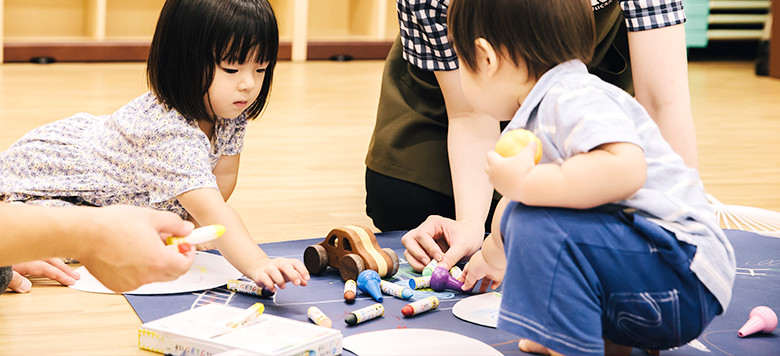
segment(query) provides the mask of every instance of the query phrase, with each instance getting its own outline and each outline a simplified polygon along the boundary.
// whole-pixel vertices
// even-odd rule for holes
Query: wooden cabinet
[[[8,61],[28,61],[34,57],[49,57],[59,61],[128,61],[145,59],[158,16],[165,0],[0,0],[0,57]],[[383,58],[398,30],[395,9],[395,0],[269,0],[276,11],[280,30],[280,58],[302,60],[309,58],[328,58],[335,55],[343,55],[357,58],[374,57]]]

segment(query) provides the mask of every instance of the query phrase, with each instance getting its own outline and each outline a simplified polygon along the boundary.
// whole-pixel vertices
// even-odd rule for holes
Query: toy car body
[[[308,246],[304,252],[304,263],[310,273],[316,275],[323,273],[328,266],[338,269],[341,277],[345,281],[351,279],[355,280],[360,272],[367,269],[375,270],[382,277],[392,276],[398,271],[399,263],[398,257],[392,249],[380,247],[373,232],[366,227],[358,226],[342,226],[332,230],[321,243]]]

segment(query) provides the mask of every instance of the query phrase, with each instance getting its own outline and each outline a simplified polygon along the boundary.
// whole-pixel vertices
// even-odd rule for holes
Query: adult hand
[[[63,285],[70,285],[74,284],[76,280],[80,278],[79,274],[74,271],[61,260],[57,258],[50,258],[50,259],[39,261],[34,261],[17,264],[12,266],[13,272],[13,276],[8,288],[17,293],[25,293],[29,292],[32,286],[31,281],[25,276],[44,277],[57,281]]]
[[[195,257],[194,251],[181,253],[175,248],[165,245],[163,241],[170,236],[186,236],[193,230],[192,223],[184,221],[176,214],[131,206],[110,206],[101,208],[95,208],[91,217],[91,223],[85,233],[84,251],[77,258],[99,280],[108,288],[117,292],[130,291],[150,282],[174,280],[188,271]]]
[[[439,262],[439,266],[449,269],[465,257],[469,257],[480,248],[484,235],[484,224],[466,220],[454,220],[440,216],[434,215],[428,217],[420,226],[407,232],[402,238],[402,242],[406,249],[404,253],[405,258],[415,271],[420,271],[433,259]]]

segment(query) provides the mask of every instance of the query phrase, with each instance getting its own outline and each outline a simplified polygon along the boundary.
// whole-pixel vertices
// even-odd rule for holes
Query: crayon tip
[[[344,294],[344,299],[349,302],[351,302],[355,300],[356,296],[354,292],[352,291],[346,291]]]
[[[219,237],[223,235],[225,231],[225,227],[222,225],[215,224],[214,227],[215,234],[218,238]]]
[[[357,324],[357,318],[355,314],[354,313],[350,313],[345,317],[345,321],[348,325],[352,326]]]
[[[406,317],[412,316],[414,313],[414,309],[409,305],[405,305],[401,310],[402,314]]]

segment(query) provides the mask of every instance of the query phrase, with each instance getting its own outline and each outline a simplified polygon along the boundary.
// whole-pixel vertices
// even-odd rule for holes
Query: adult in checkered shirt
[[[433,258],[448,268],[478,251],[499,196],[493,190],[484,171],[486,152],[492,149],[500,132],[499,124],[494,120],[487,120],[472,112],[461,90],[457,57],[447,37],[446,17],[449,0],[397,0],[400,34],[386,59],[376,124],[366,159],[366,210],[379,230],[410,230],[402,239],[406,248],[405,257],[413,268],[420,270]],[[590,72],[636,96],[660,128],[664,137],[689,166],[696,167],[696,147],[688,84],[687,61],[684,27],[685,18],[681,0],[591,0],[596,21],[597,41],[596,52],[588,67]]]

